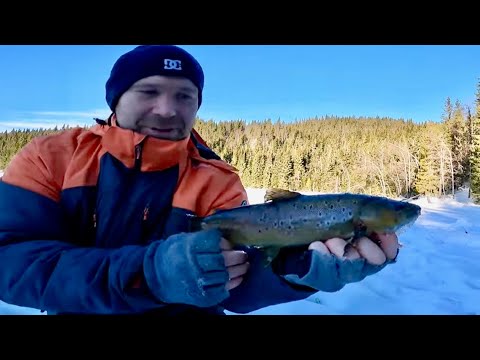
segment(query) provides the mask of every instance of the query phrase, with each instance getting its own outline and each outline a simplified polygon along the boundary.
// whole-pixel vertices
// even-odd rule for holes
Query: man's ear
[[[112,112],[109,116],[107,120],[108,125],[111,126],[112,124],[112,119],[114,116],[116,120],[116,116],[115,112]]]
[[[95,117],[93,118],[97,124],[104,126],[107,125],[111,126],[112,124],[112,118],[114,115],[114,113],[111,113],[107,119],[108,120],[105,120],[98,118]]]

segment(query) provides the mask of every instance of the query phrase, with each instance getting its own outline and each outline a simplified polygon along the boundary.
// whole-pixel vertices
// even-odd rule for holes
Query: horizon
[[[318,117],[390,118],[418,123],[441,121],[446,99],[450,98],[453,106],[457,100],[463,105],[474,108],[476,87],[480,77],[480,45],[179,45],[197,58],[205,71],[205,85],[202,105],[197,115],[201,120],[228,121],[274,121],[291,122]],[[0,91],[0,130],[49,128],[66,126],[90,126],[95,124],[93,117],[107,118],[110,112],[105,100],[104,87],[113,64],[120,55],[135,47],[134,45],[0,45],[0,75],[3,85]]]
[[[342,121],[346,120],[363,121],[377,121],[375,120],[398,122],[403,122],[414,121],[410,119],[380,117],[376,118],[372,117],[356,116],[346,116],[325,115],[316,117],[301,119],[297,119],[290,121],[284,121],[280,119],[245,120],[243,119],[221,120],[199,118],[197,117],[196,121],[201,121],[205,122],[213,121],[218,124],[226,122],[243,122],[246,126],[268,122],[274,125],[279,121],[283,124],[294,125],[306,121],[326,121],[335,120]],[[26,124],[20,122],[16,123],[12,122],[8,124],[13,126],[7,129],[0,124],[0,132],[5,133],[11,133],[23,131],[30,131],[34,132],[36,131],[55,130],[55,127],[59,132],[64,126],[67,130],[77,126],[84,127],[82,126],[90,127],[96,124],[95,120],[92,118],[91,124],[85,124],[85,125],[73,123],[67,124],[68,123],[62,124],[59,122],[53,124],[41,123],[32,124],[32,127],[26,127]],[[439,123],[437,122],[428,120],[424,122],[412,122],[416,125],[423,125],[426,123]],[[197,123],[193,126],[198,132]],[[19,125],[19,127],[14,127],[14,125]],[[46,127],[41,127],[41,125],[46,125]],[[101,119],[105,119],[108,117],[100,118]]]

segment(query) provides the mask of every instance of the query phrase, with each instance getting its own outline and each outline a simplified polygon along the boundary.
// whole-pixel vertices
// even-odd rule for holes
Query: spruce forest
[[[461,187],[469,186],[471,199],[476,203],[480,203],[480,82],[477,86],[475,107],[471,108],[449,98],[445,101],[442,119],[421,123],[403,119],[324,116],[287,123],[268,119],[263,121],[251,122],[236,120],[222,122],[198,119],[195,128],[214,151],[226,161],[237,168],[245,186],[260,188],[276,187],[302,191],[366,193],[391,197],[412,197],[417,195],[434,196],[450,196]],[[0,133],[0,169],[4,169],[15,154],[27,143],[35,137],[53,133],[63,129],[16,130]]]

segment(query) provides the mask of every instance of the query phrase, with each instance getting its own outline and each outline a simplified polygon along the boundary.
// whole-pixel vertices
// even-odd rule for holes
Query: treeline
[[[480,82],[477,86],[475,109],[462,105],[458,100],[453,103],[450,98],[446,98],[442,120],[435,122],[415,123],[411,120],[387,118],[341,117],[330,116],[307,119],[293,123],[267,120],[260,122],[231,121],[227,122],[198,121],[196,127],[199,132],[219,155],[237,168],[245,185],[249,187],[278,187],[299,190],[329,192],[351,192],[383,195],[393,197],[423,195],[441,196],[452,195],[461,187],[469,186],[469,195],[476,203],[480,203]]]
[[[23,147],[28,143],[35,137],[55,133],[62,130],[69,128],[68,126],[63,126],[62,128],[54,127],[56,128],[48,129],[32,130],[32,129],[5,131],[2,133],[0,133],[0,169],[5,169],[6,165],[10,162],[11,158]]]
[[[299,190],[331,192],[350,192],[410,197],[419,194],[439,196],[451,194],[470,180],[470,171],[473,119],[470,111],[457,102],[453,105],[447,99],[445,118],[442,122],[415,123],[411,120],[382,118],[367,118],[323,117],[290,123],[266,121],[249,123],[242,121],[225,122],[199,121],[196,127],[199,132],[219,155],[237,168],[245,185],[252,187],[278,187]]]
[[[291,123],[267,120],[260,122],[233,121],[219,122],[197,119],[196,129],[218,155],[238,169],[246,187],[277,187],[297,190],[331,192],[351,192],[384,195],[393,197],[422,195],[443,196],[453,194],[459,187],[468,186],[475,201],[480,203],[480,84],[477,93],[476,109],[471,109],[458,101],[452,103],[450,98],[446,99],[443,118],[438,122],[415,123],[410,120],[386,118],[342,117],[331,116],[308,119]],[[4,132],[0,136],[0,168],[4,168],[16,152],[34,137],[58,131],[63,129],[34,130]]]

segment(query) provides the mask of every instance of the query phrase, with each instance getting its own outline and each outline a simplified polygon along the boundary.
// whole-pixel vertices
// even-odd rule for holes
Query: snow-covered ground
[[[317,293],[305,300],[268,307],[249,313],[258,315],[279,314],[395,314],[480,314],[480,206],[472,204],[468,198],[468,189],[457,192],[455,199],[421,198],[412,202],[422,206],[422,214],[414,225],[398,235],[403,245],[396,263],[359,283],[350,284],[337,293]],[[262,202],[265,191],[260,189],[251,189],[248,193],[252,203]]]
[[[423,198],[413,201],[422,207],[422,214],[415,224],[398,235],[404,245],[396,263],[359,283],[350,284],[337,293],[317,293],[305,300],[268,307],[249,313],[258,315],[343,314],[480,314],[480,206],[472,204],[468,198],[468,192],[464,190],[459,192],[454,199],[429,199]],[[14,306],[0,301],[0,314],[41,314],[39,310]],[[263,202],[264,189],[248,189],[251,204]]]

